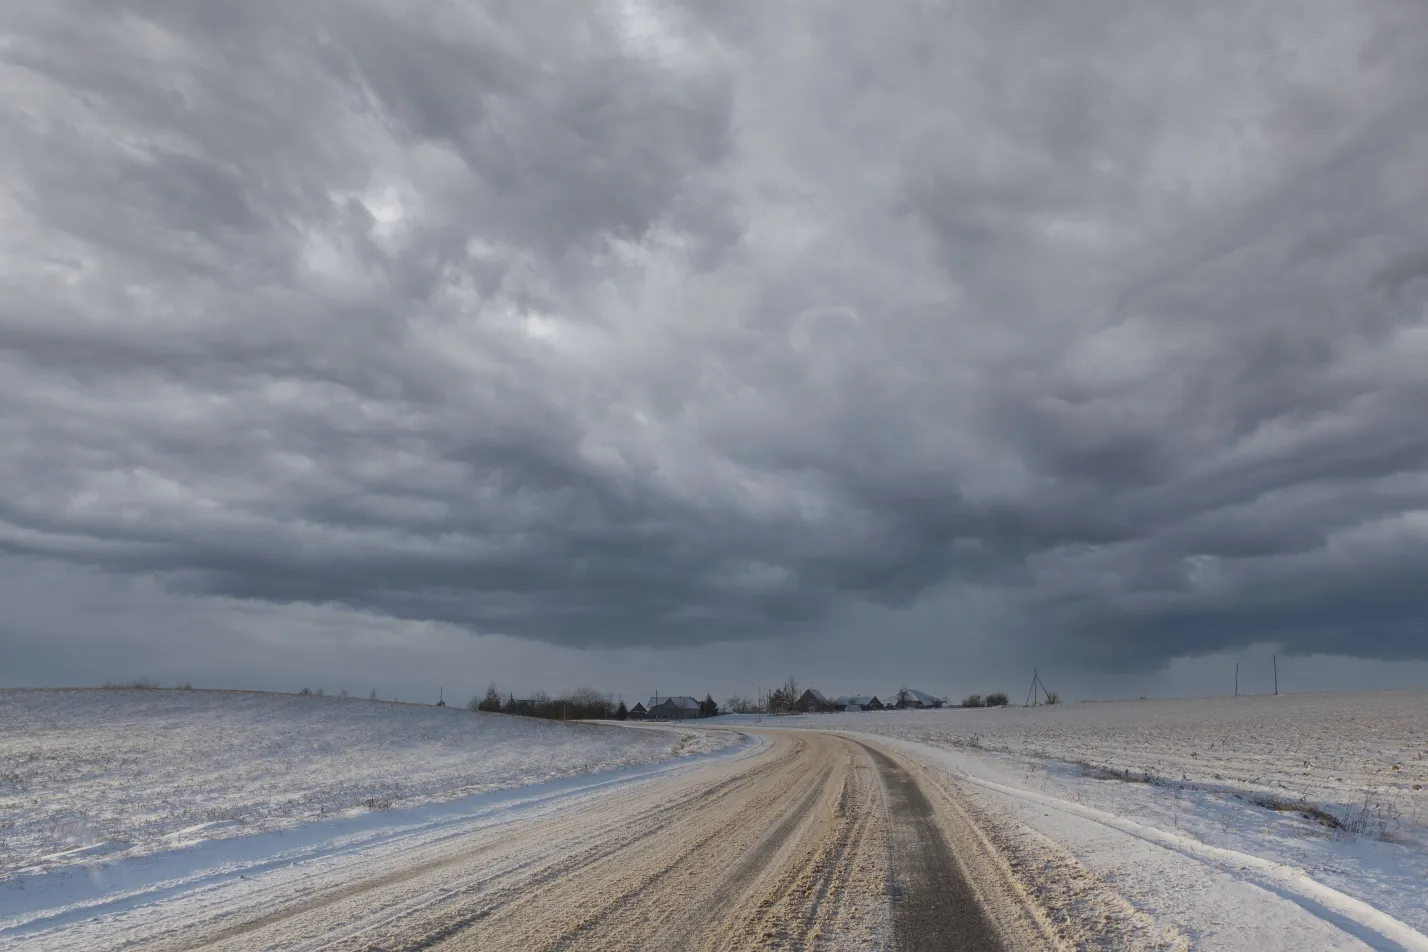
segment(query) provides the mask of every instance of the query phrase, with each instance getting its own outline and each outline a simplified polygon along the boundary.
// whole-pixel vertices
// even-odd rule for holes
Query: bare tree
[[[610,716],[612,707],[609,695],[590,688],[579,688],[560,699],[561,710],[559,715],[563,718],[580,719],[604,719]]]
[[[796,680],[790,676],[782,686],[770,692],[767,704],[769,713],[787,713],[792,710],[799,696]]]

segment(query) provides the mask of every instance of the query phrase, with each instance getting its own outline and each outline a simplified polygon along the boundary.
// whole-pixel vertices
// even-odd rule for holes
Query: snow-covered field
[[[705,753],[737,742],[732,734],[686,730],[624,730],[619,727],[560,723],[434,707],[329,697],[187,690],[0,690],[0,883],[18,874],[184,847],[199,841],[286,829],[308,821],[450,800],[478,793]]]
[[[1180,938],[1166,947],[1241,949],[1428,949],[1428,738],[1428,694],[1423,691],[1350,695],[1310,695],[1061,705],[1057,707],[865,713],[765,719],[763,723],[850,731],[900,739],[935,767],[951,773],[990,810],[1025,830],[1034,865],[1051,864],[1059,851],[1127,897],[1138,910]]]

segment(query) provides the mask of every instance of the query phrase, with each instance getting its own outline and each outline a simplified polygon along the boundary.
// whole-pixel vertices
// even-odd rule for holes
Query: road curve
[[[411,952],[418,950],[530,950],[960,949],[1017,951],[1058,947],[1041,931],[1017,890],[997,880],[1001,868],[944,790],[924,789],[925,778],[891,750],[829,733],[772,730],[760,752],[584,801],[577,810],[541,816],[419,848],[375,866],[369,875],[322,880],[288,896],[251,895],[245,904],[214,905],[210,915],[186,917],[144,937],[130,932],[125,947],[152,950],[318,949]]]

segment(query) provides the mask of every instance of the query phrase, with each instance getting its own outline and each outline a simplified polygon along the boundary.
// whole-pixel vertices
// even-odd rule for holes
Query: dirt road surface
[[[509,950],[731,950],[764,949],[1030,950],[1062,947],[955,798],[891,750],[824,732],[767,731],[757,752],[660,780],[613,791],[569,809],[414,848],[362,872],[325,877],[321,871],[283,896],[257,890],[188,905],[186,915],[165,921],[158,906],[109,937],[142,950]]]

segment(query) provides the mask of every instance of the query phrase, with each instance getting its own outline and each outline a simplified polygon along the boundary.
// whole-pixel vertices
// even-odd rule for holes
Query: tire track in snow
[[[880,773],[887,794],[890,823],[891,864],[893,887],[892,920],[897,948],[903,952],[950,949],[1004,950],[1004,945],[938,827],[934,806],[911,775],[887,755],[872,746],[864,746]]]

